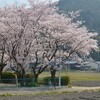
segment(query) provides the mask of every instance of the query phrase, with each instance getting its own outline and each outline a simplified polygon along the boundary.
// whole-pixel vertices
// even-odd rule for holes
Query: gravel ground
[[[94,91],[96,92],[91,91],[93,92],[86,91],[83,90],[90,90],[90,89],[94,90],[100,88],[100,82],[96,81],[98,82],[80,82],[72,83],[73,86],[77,86],[76,87],[68,88],[62,87],[61,90],[59,88],[58,91],[65,91],[67,90],[68,92],[75,91],[79,91],[77,92],[70,93],[56,94],[44,94],[35,96],[33,95],[35,91],[36,92],[43,92],[43,93],[47,91],[52,91],[52,88],[40,87],[42,88],[38,87],[40,88],[18,88],[20,87],[16,88],[0,88],[0,94],[8,93],[15,94],[19,94],[23,93],[24,95],[24,96],[0,96],[0,100],[100,100],[100,91],[98,92]],[[30,94],[26,96],[25,96],[25,94]],[[84,92],[80,92],[83,91],[85,91]],[[77,87],[78,86],[80,87]],[[95,87],[97,88],[94,88]]]
[[[77,93],[70,93],[56,94],[47,94],[43,95],[31,96],[33,95],[25,96],[12,96],[4,97],[0,97],[0,100],[100,100],[100,92],[81,92]]]

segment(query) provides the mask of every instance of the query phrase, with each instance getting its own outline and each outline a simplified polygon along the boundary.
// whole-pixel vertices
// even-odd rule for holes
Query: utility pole
[[[60,46],[59,49],[59,88],[61,88],[61,67],[62,69],[61,62],[61,57],[60,50]]]

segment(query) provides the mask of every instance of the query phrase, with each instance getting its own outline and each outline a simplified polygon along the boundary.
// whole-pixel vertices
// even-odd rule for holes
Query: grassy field
[[[71,72],[62,71],[61,74],[61,76],[69,76],[70,78],[71,83],[72,82],[83,81],[100,81],[100,73],[94,72],[80,71],[69,71]],[[41,74],[40,77],[41,78],[50,76],[50,72],[45,72]],[[56,76],[59,76],[59,74],[57,71]]]

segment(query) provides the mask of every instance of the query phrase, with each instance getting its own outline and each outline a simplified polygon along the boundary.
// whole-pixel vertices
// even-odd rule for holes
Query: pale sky
[[[0,7],[2,7],[8,5],[15,4],[17,2],[21,4],[21,3],[28,4],[28,1],[26,0],[0,0]],[[51,0],[54,1],[59,1],[57,0]],[[45,0],[41,0],[39,1],[43,1]]]

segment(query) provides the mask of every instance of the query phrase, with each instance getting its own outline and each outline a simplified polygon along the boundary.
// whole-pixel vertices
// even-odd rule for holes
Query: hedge
[[[45,77],[42,81],[44,85],[48,85],[46,86],[51,85],[52,85],[52,83],[54,80],[57,87],[59,84],[59,77],[55,77],[53,80],[51,77]],[[70,78],[67,76],[62,76],[61,79],[61,85],[63,86],[67,86],[70,82]]]
[[[25,82],[25,86],[29,87],[33,87],[41,85],[47,85],[45,86],[53,85],[54,80],[55,81],[55,85],[58,86],[59,84],[59,77],[55,77],[55,79],[53,79],[50,77],[46,77],[39,79],[41,78],[38,78],[38,82],[34,82],[34,76],[31,74],[26,74],[24,79],[22,79],[18,77],[18,82],[21,83],[19,82],[23,80]],[[1,76],[3,84],[4,83],[16,83],[15,77],[14,73],[8,72],[3,72]],[[69,84],[70,80],[68,76],[62,76],[61,79],[61,85],[63,86],[67,86]]]
[[[13,73],[9,72],[3,72],[1,76],[2,82],[5,83],[15,83],[15,75]]]

